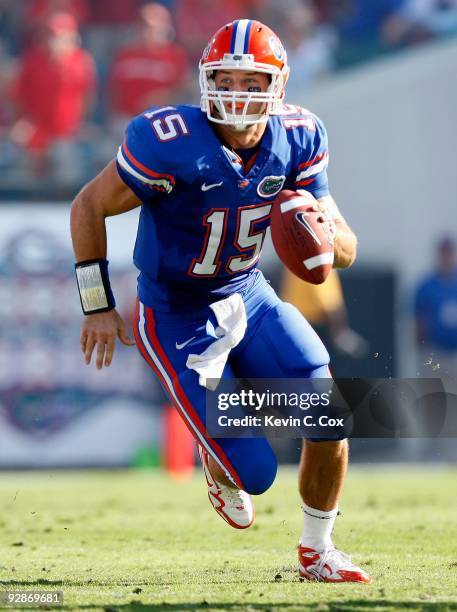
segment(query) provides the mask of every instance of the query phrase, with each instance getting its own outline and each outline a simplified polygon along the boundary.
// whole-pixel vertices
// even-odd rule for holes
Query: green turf
[[[256,500],[257,518],[254,527],[242,533],[227,526],[210,507],[200,473],[190,482],[178,485],[160,472],[14,473],[0,474],[0,576],[3,589],[47,589],[64,591],[64,610],[110,610],[129,611],[160,610],[276,610],[280,611],[309,610],[328,611],[457,610],[457,469],[408,469],[394,467],[387,469],[352,469],[349,475],[334,538],[338,545],[373,574],[374,582],[371,586],[331,585],[300,582],[295,571],[297,542],[301,520],[293,469],[282,469],[273,488]]]

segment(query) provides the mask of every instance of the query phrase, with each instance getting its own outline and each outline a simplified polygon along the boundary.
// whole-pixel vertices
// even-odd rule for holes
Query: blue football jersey
[[[219,139],[200,107],[186,106],[152,108],[133,119],[126,129],[125,138],[118,152],[117,165],[120,176],[142,202],[139,225],[133,260],[140,271],[138,282],[139,299],[146,305],[163,312],[185,311],[201,307],[234,292],[247,289],[252,282],[270,220],[272,203],[281,189],[307,189],[317,198],[328,194],[327,172],[328,150],[326,131],[321,121],[308,110],[285,104],[283,113],[270,116],[254,162],[246,173],[239,156]]]

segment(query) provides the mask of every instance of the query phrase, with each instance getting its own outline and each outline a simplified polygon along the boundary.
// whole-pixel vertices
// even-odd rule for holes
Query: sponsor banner
[[[157,439],[157,416],[153,410],[154,399],[151,395],[151,377],[135,347],[126,348],[118,342],[113,362],[110,368],[97,371],[94,365],[85,366],[80,348],[80,329],[83,316],[76,283],[69,227],[69,203],[44,206],[36,203],[1,206],[0,244],[0,465],[9,466],[112,464],[125,463],[139,448]],[[131,263],[137,223],[137,210],[120,217],[110,218],[107,224],[111,282],[120,311],[131,328],[135,302],[137,271]],[[110,406],[113,410],[113,420],[109,419]]]
[[[248,437],[303,438],[329,440],[352,438],[457,438],[457,379],[327,379],[239,379],[221,380],[214,391],[208,391],[206,395],[207,409],[207,428],[211,437]]]

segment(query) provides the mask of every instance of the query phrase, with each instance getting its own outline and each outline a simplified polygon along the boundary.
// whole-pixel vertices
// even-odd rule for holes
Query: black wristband
[[[116,304],[110,285],[108,270],[108,261],[105,259],[95,259],[76,263],[75,268],[78,288],[83,312],[86,315],[109,311],[114,309]]]

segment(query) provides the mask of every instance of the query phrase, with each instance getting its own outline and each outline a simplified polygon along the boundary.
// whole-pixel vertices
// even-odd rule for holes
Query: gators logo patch
[[[264,177],[258,186],[257,191],[258,195],[262,197],[268,198],[273,196],[279,193],[283,187],[285,180],[285,176],[283,175],[281,176],[270,176]]]
[[[269,39],[269,44],[272,51],[275,57],[279,61],[284,62],[286,58],[286,52],[280,40],[275,36],[271,36]]]

